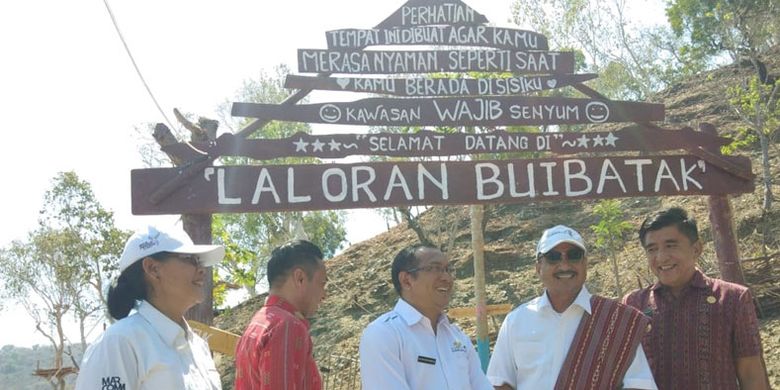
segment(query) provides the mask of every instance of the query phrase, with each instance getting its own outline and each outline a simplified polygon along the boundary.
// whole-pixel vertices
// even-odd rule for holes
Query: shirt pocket
[[[456,371],[455,372],[447,373],[447,381],[449,384],[451,389],[456,390],[473,390],[473,384],[471,376],[470,363],[467,353],[461,352],[454,353],[453,362],[453,366]]]
[[[452,358],[454,366],[458,374],[469,373],[469,361],[467,352],[457,351],[459,352],[454,352]]]
[[[528,373],[536,371],[537,367],[543,364],[544,360],[545,351],[551,347],[540,341],[516,341],[513,346],[513,353],[515,365],[519,373]]]
[[[184,374],[181,369],[173,365],[159,362],[149,368],[141,384],[141,389],[184,389],[188,388],[185,383],[184,378]]]

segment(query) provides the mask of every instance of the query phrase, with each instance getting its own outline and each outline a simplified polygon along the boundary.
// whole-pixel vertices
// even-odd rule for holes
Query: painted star
[[[307,146],[310,144],[307,142],[303,141],[302,137],[301,139],[300,137],[298,141],[293,143],[296,147],[296,148],[295,152],[304,151],[302,152],[307,152]]]
[[[603,146],[604,142],[604,136],[603,138],[600,134],[593,137],[593,145],[594,147],[599,146]]]
[[[581,147],[588,148],[588,142],[590,141],[588,137],[584,134],[579,138],[577,139],[578,145],[576,146]]]
[[[619,139],[619,138],[614,136],[612,132],[611,131],[605,139],[606,141],[606,145],[609,146],[615,147],[616,146],[615,141]]]
[[[336,139],[331,139],[329,143],[328,144],[329,146],[331,151],[340,151],[340,149],[341,143],[336,141],[334,140]]]
[[[323,147],[325,144],[326,143],[322,143],[319,139],[315,139],[315,142],[312,143],[313,148],[313,152],[322,151],[323,151]]]

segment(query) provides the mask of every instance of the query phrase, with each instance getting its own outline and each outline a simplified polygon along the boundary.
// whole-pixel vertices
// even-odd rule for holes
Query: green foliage
[[[73,242],[79,239],[72,231],[63,229],[57,230],[46,228],[41,228],[30,234],[27,242],[15,241],[7,248],[0,252],[0,273],[3,277],[6,296],[25,302],[33,296],[42,299],[44,305],[49,309],[67,312],[75,299],[74,290],[83,288],[80,281],[84,276],[84,267],[79,258],[74,258]]]
[[[515,23],[542,33],[548,37],[551,48],[574,50],[584,59],[584,66],[577,69],[598,73],[600,78],[588,83],[591,87],[608,97],[615,99],[642,99],[678,80],[681,76],[702,69],[698,65],[691,63],[687,57],[679,55],[678,42],[666,26],[650,25],[646,21],[629,17],[641,7],[642,15],[652,12],[654,7],[660,11],[662,5],[661,1],[591,0],[544,0],[532,2],[518,0],[513,5],[513,16]]]
[[[223,215],[215,215],[212,219],[212,234],[215,242],[222,244],[225,248],[226,253],[224,259],[218,266],[218,270],[228,275],[227,282],[237,284],[243,286],[255,286],[257,283],[257,269],[253,267],[254,254],[248,249],[238,244],[227,231]],[[227,291],[227,284],[220,277],[220,272],[213,272],[214,281],[213,298],[215,307],[219,307],[224,304]]]
[[[780,91],[780,81],[776,81],[772,84],[762,83],[757,76],[753,76],[744,86],[731,87],[728,91],[730,104],[739,116],[744,125],[739,128],[738,138],[748,139],[750,133],[757,138],[760,144],[762,157],[762,168],[764,196],[763,207],[764,211],[771,210],[773,199],[773,176],[771,170],[769,151],[770,144],[775,143],[775,138],[780,131],[780,107],[778,107],[778,95]],[[731,145],[732,149],[740,145]]]
[[[741,55],[753,56],[764,51],[772,45],[777,43],[775,38],[778,31],[778,20],[780,20],[780,4],[775,0],[673,0],[668,3],[666,11],[669,22],[675,34],[688,39],[688,44],[683,47],[681,52],[692,57],[705,60],[710,57],[726,52],[735,60]]]
[[[15,261],[7,266],[17,270],[6,279],[6,286],[12,286],[18,297],[24,297],[27,289],[37,289],[35,272],[41,272],[41,284],[51,281],[56,285],[68,282],[78,286],[94,286],[93,291],[85,293],[77,303],[82,304],[86,301],[101,302],[102,286],[116,268],[115,263],[122,249],[128,233],[114,227],[113,213],[104,209],[97,200],[88,182],[80,180],[75,172],[62,172],[55,176],[52,187],[44,194],[44,205],[39,214],[39,228],[29,235],[28,242],[15,242],[7,252]],[[37,267],[50,268],[45,270]]]
[[[728,89],[729,102],[743,120],[743,126],[739,127],[740,132],[753,132],[769,136],[778,131],[780,127],[780,107],[777,103],[777,89],[780,88],[780,81],[777,81],[773,84],[765,84],[759,81],[758,77],[754,76],[744,85],[733,86]]]
[[[620,201],[615,199],[600,201],[593,209],[594,214],[599,217],[599,223],[590,226],[596,237],[594,246],[606,252],[611,260],[616,286],[616,290],[617,296],[622,296],[623,292],[620,280],[620,276],[617,261],[617,252],[624,244],[626,234],[634,229],[631,223],[625,220]]]
[[[69,248],[75,237],[70,231],[39,228],[36,232],[30,233],[28,242],[15,241],[7,248],[0,251],[0,279],[4,282],[2,295],[15,300],[26,310],[36,325],[35,330],[48,339],[55,352],[42,364],[49,368],[62,368],[66,343],[62,326],[65,316],[71,314],[87,288],[81,282],[83,278],[83,268],[78,260],[72,258],[72,252]],[[61,388],[64,384],[63,380],[51,379],[51,385]]]
[[[87,282],[96,277],[107,279],[116,271],[116,260],[120,255],[129,232],[120,230],[114,226],[113,212],[104,209],[95,196],[89,183],[79,178],[75,172],[59,172],[54,179],[52,188],[47,191],[44,196],[44,204],[39,214],[39,226],[70,231],[81,240],[71,243],[70,250],[74,256],[87,259],[90,264],[86,270]]]
[[[233,101],[242,102],[267,103],[280,103],[291,95],[290,91],[283,87],[285,78],[292,71],[285,65],[279,65],[274,68],[274,73],[270,75],[263,71],[256,79],[245,80],[242,86],[237,92],[234,98],[223,103],[219,109],[222,121],[231,131],[236,132],[254,119],[248,118],[234,119],[230,114],[230,108]],[[302,123],[272,121],[253,134],[253,138],[281,138],[288,137],[298,132],[311,133],[310,124]],[[280,159],[276,163],[282,163],[286,160]],[[302,103],[307,101],[303,98]]]
[[[593,213],[600,218],[597,224],[590,226],[591,229],[596,236],[595,247],[605,250],[614,250],[622,247],[625,235],[633,230],[632,224],[628,221],[624,220],[624,216],[620,201],[615,199],[612,199],[599,202],[593,209]]]
[[[731,142],[720,149],[721,153],[725,155],[734,155],[738,151],[749,147],[758,141],[758,137],[751,131],[750,127],[744,126],[738,126],[736,135],[722,135],[725,137],[731,139]]]
[[[256,286],[264,280],[267,262],[273,249],[292,239],[301,238],[296,236],[296,224],[301,223],[304,231],[309,240],[318,245],[326,258],[332,257],[344,241],[346,236],[343,213],[338,211],[301,212],[243,214],[222,214],[214,216],[212,225],[215,241],[226,246],[226,258],[218,267],[228,282],[244,286],[251,295],[256,295]]]
[[[15,241],[8,247],[0,250],[0,278],[3,282],[0,294],[5,298],[13,299],[23,307],[36,323],[36,331],[48,339],[54,349],[53,364],[45,363],[48,367],[58,368],[62,367],[65,350],[69,342],[62,327],[65,315],[73,315],[79,325],[81,345],[85,346],[85,331],[88,322],[95,321],[100,317],[97,313],[104,307],[103,288],[128,234],[114,227],[112,214],[100,205],[87,182],[80,180],[73,171],[57,174],[51,188],[44,194],[44,205],[39,214],[39,227],[29,234],[26,241]]]
[[[318,212],[297,212],[229,214],[214,215],[212,229],[215,241],[226,246],[226,258],[218,267],[218,275],[227,282],[243,286],[252,297],[257,294],[256,285],[263,283],[267,261],[273,248],[295,238],[300,238],[300,227],[309,240],[320,246],[326,258],[331,257],[340,248],[346,237],[344,225],[344,213],[340,211],[322,211]],[[245,81],[243,86],[237,94],[235,101],[262,103],[282,103],[290,94],[283,86],[285,76],[291,72],[286,66],[281,65],[275,68],[275,75],[269,75],[262,71],[258,79]],[[273,121],[254,133],[253,138],[275,139],[288,137],[300,132],[310,134],[311,130],[308,124]],[[288,165],[321,162],[315,158],[288,157],[264,161],[261,164]],[[225,165],[239,165],[258,164],[259,162],[243,158],[220,158]],[[215,282],[215,302],[222,302],[224,283]],[[236,130],[247,123],[246,119],[231,125]],[[222,107],[223,114],[229,113],[228,104]]]

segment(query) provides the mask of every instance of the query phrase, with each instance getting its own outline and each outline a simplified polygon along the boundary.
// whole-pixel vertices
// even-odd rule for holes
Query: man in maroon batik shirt
[[[660,390],[735,389],[770,389],[762,357],[761,342],[754,305],[749,290],[743,286],[708,277],[695,267],[702,252],[696,221],[681,208],[672,208],[648,217],[643,223],[639,232],[640,242],[645,250],[649,265],[659,282],[624,296],[624,303],[636,307],[651,318],[651,329],[643,340],[643,347]]]
[[[236,367],[235,390],[320,390],[322,386],[321,379],[313,354],[313,347],[306,318],[312,316],[325,296],[326,270],[322,259],[323,254],[317,246],[305,240],[297,240],[274,249],[268,264],[267,276],[270,288],[269,295],[265,304],[254,316],[238,343],[236,350]]]

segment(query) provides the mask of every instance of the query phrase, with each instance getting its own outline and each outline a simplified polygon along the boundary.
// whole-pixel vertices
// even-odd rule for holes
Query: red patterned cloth
[[[585,312],[580,323],[560,372],[555,388],[556,390],[611,389],[622,388],[623,378],[636,353],[637,348],[647,330],[649,319],[637,310],[612,300],[594,295],[591,299],[592,316]]]
[[[293,306],[279,297],[271,294],[263,307],[254,316],[237,345],[235,363],[236,367],[235,390],[318,390],[322,388],[321,378],[316,363],[313,358],[313,346],[309,333],[309,324]]]
[[[637,308],[651,318],[652,330],[644,337],[643,346],[659,390],[686,390],[709,389],[726,390],[739,388],[736,372],[736,358],[756,356],[762,352],[757,318],[751,294],[747,288],[739,285],[708,277],[696,270],[691,282],[681,293],[680,298],[675,298],[668,289],[658,284],[628,294],[624,299],[624,303]]]

